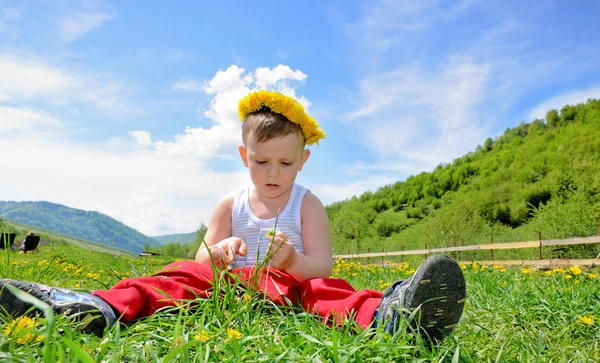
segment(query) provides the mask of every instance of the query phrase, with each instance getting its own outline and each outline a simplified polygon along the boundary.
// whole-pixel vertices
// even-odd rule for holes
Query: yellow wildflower
[[[598,275],[596,274],[591,273],[587,273],[586,276],[587,278],[594,279],[598,277]]]
[[[565,277],[566,279],[570,279],[574,276],[567,274],[566,274]]]
[[[507,270],[504,268],[503,268],[499,270],[501,273],[505,273]]]
[[[38,342],[44,339],[44,335],[36,335],[30,331],[35,328],[37,324],[37,320],[24,316],[22,316],[6,324],[4,331],[3,329],[4,334],[10,337],[17,337],[16,342],[22,345],[27,344],[33,341]]]
[[[227,343],[235,340],[239,340],[241,337],[241,333],[237,330],[232,328],[228,328],[227,331],[227,338],[225,342],[227,342]]]
[[[579,318],[578,322],[582,324],[589,325],[593,325],[595,321],[595,317],[593,316],[583,316]]]
[[[205,330],[201,330],[201,331],[197,333],[194,335],[194,339],[203,342],[205,342],[209,340],[213,337],[213,334]]]
[[[543,273],[547,276],[551,276],[552,275],[552,271],[546,271]]]
[[[522,268],[522,273],[525,274],[531,274],[533,271],[532,267],[527,267],[529,268]]]
[[[468,267],[464,264],[460,264],[461,271],[462,270],[466,270],[467,268]]]
[[[578,266],[573,266],[568,270],[574,275],[578,275],[582,273],[582,269]]]
[[[251,295],[246,293],[245,295],[244,293],[242,300],[243,298],[244,303],[248,303],[252,300],[252,296]]]

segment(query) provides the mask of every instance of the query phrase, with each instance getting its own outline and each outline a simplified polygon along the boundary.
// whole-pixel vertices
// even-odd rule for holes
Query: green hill
[[[58,232],[45,230],[38,227],[34,227],[29,225],[0,218],[0,233],[14,233],[16,236],[13,247],[17,250],[21,242],[30,231],[35,231],[35,233],[41,237],[40,242],[40,249],[44,249],[48,246],[67,245],[75,246],[80,249],[84,249],[91,252],[99,252],[105,254],[119,256],[135,256],[134,252],[112,247],[99,243],[83,239],[65,235]]]
[[[108,246],[137,253],[143,251],[145,246],[155,247],[160,245],[157,241],[140,233],[118,221],[99,212],[87,211],[71,208],[58,204],[43,201],[31,202],[0,201],[0,217],[16,222],[51,231],[55,231],[65,235],[71,236],[95,242]]]
[[[177,243],[184,244],[196,241],[198,237],[198,232],[189,232],[191,233],[170,234],[168,235],[156,236],[150,237],[159,242],[159,243],[163,245],[170,243]]]
[[[598,233],[598,214],[600,207],[600,100],[590,100],[583,104],[550,111],[545,120],[537,119],[506,130],[503,135],[485,140],[481,146],[448,164],[440,164],[430,172],[424,172],[371,192],[326,207],[330,221],[334,251],[338,253],[409,249],[483,243],[489,243],[491,236],[497,242],[521,241],[537,239],[537,232],[541,232],[543,239],[594,235]],[[588,258],[599,246],[591,245],[586,247],[572,246],[571,251],[584,253],[586,249]]]

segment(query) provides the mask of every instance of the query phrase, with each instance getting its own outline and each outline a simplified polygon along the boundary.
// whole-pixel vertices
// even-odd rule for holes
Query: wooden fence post
[[[453,251],[453,255],[455,260],[457,259],[457,252],[455,251]],[[456,238],[453,242],[454,248],[458,247],[457,246],[457,243]]]
[[[539,251],[539,260],[542,260],[542,251],[541,236],[541,232],[538,232]]]
[[[492,249],[490,249],[491,260],[494,261],[494,250]],[[490,238],[490,244],[493,244],[493,232]]]

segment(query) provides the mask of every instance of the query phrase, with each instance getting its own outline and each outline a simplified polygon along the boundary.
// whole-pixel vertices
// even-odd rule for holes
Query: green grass
[[[409,332],[391,336],[379,329],[362,331],[351,320],[340,326],[327,326],[307,313],[275,305],[250,292],[251,299],[244,299],[246,291],[229,287],[220,298],[194,301],[197,306],[170,308],[128,326],[116,326],[103,338],[79,333],[65,316],[56,316],[53,329],[49,330],[49,320],[38,317],[36,326],[29,330],[32,336],[45,335],[41,340],[20,344],[14,333],[4,331],[11,319],[0,313],[0,362],[75,362],[222,362],[287,361],[300,362],[387,362],[391,361],[442,362],[591,362],[600,360],[600,285],[598,277],[576,271],[560,271],[547,275],[543,272],[517,269],[468,268],[465,272],[468,298],[463,318],[456,331],[435,348],[430,350],[419,336]],[[146,275],[156,271],[171,261],[166,258],[134,258],[91,252],[68,244],[42,247],[40,253],[23,255],[12,253],[0,254],[0,277],[17,278],[84,290],[107,288],[122,278]],[[396,279],[408,277],[416,266],[380,266],[337,262],[333,276],[347,279],[357,289],[369,288],[380,290]]]

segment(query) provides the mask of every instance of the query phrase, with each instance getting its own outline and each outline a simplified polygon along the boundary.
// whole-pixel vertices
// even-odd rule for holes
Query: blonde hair
[[[250,134],[256,142],[264,142],[274,138],[286,136],[290,134],[294,134],[300,136],[302,141],[302,145],[305,145],[305,138],[301,126],[288,120],[284,115],[270,111],[267,107],[256,112],[251,113],[247,115],[242,124],[242,138],[245,145]]]

